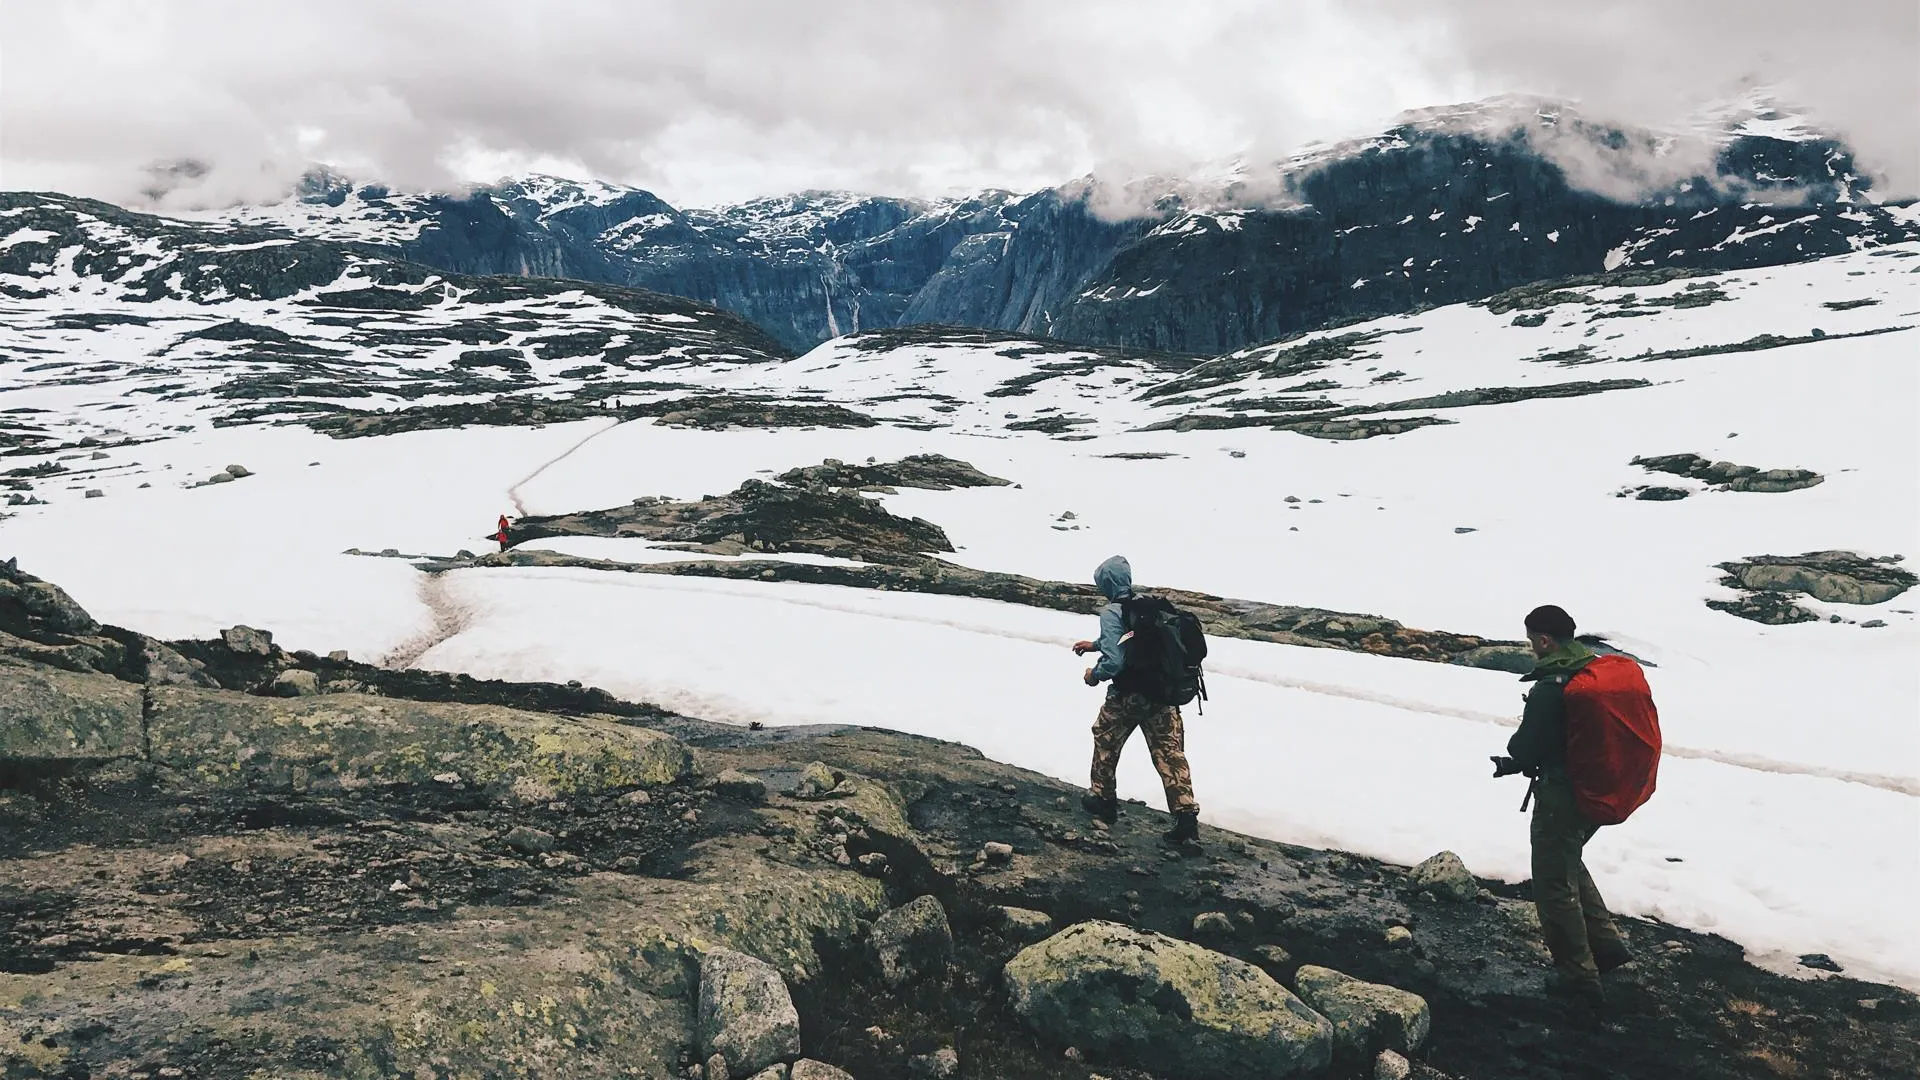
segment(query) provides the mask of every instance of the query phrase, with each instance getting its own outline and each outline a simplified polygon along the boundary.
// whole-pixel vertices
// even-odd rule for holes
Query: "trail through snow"
[[[508,487],[506,493],[517,517],[528,517],[528,510],[521,497],[522,488],[535,480],[552,467],[565,460],[596,439],[621,426],[625,421],[614,420],[580,439],[557,455],[545,461],[528,474]]]

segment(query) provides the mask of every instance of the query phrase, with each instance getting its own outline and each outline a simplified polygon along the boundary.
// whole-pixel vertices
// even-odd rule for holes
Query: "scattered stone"
[[[350,657],[348,651],[343,649],[331,650],[327,655],[328,660],[339,663],[344,663],[349,661]]]
[[[1860,623],[1859,626],[1866,629],[1879,628],[1883,628],[1888,625],[1883,619],[1870,619]]]
[[[648,805],[652,800],[651,794],[642,788],[629,792],[622,796],[622,801],[629,805]]]
[[[204,484],[221,484],[233,482],[234,478],[231,474],[224,472],[219,472],[208,477]]]
[[[1255,953],[1266,963],[1274,967],[1284,967],[1292,962],[1292,957],[1288,950],[1277,944],[1267,944],[1256,948]]]
[[[1802,954],[1799,958],[1799,964],[1807,968],[1835,973],[1843,972],[1844,968],[1827,954],[1818,953]]]
[[[869,941],[887,986],[897,989],[909,983],[931,978],[944,979],[953,954],[953,937],[944,908],[934,896],[923,895],[880,916],[874,923]]]
[[[263,656],[269,656],[273,653],[272,633],[241,625],[221,631],[221,638],[228,649],[236,654]]]
[[[822,762],[814,761],[804,767],[800,778],[794,790],[794,797],[801,799],[820,799],[828,797],[841,783],[842,777]]]
[[[855,1080],[852,1076],[839,1068],[819,1061],[804,1058],[794,1063],[789,1074],[789,1080]]]
[[[557,839],[551,833],[525,825],[512,827],[504,837],[504,841],[509,847],[526,854],[537,854],[552,851]]]
[[[703,1067],[702,1074],[705,1080],[729,1080],[729,1071],[725,1055],[716,1053],[710,1056]]]
[[[1407,927],[1396,925],[1387,928],[1383,936],[1383,940],[1389,947],[1398,948],[1409,947],[1412,942],[1412,933]]]
[[[1235,931],[1235,926],[1228,916],[1220,912],[1203,912],[1195,916],[1192,922],[1192,931],[1197,936],[1220,937],[1231,936]]]
[[[1361,1056],[1382,1048],[1407,1053],[1419,1050],[1431,1031],[1431,1014],[1426,1000],[1418,995],[1386,985],[1361,981],[1329,968],[1305,964],[1294,973],[1294,989],[1304,1001],[1332,1023],[1336,1052],[1343,1056]]]
[[[1478,884],[1458,855],[1450,851],[1442,851],[1419,864],[1409,873],[1408,882],[1414,891],[1428,893],[1445,900],[1460,903],[1472,901],[1478,895]]]
[[[1410,1062],[1404,1055],[1392,1050],[1384,1050],[1376,1057],[1373,1073],[1373,1080],[1406,1080],[1411,1075],[1412,1067]]]
[[[1005,843],[989,841],[984,844],[979,854],[980,861],[984,862],[990,865],[1004,865],[1011,862],[1014,852],[1013,846]]]
[[[97,489],[87,489],[84,494],[84,498],[91,499],[104,497],[104,490],[95,488]]]
[[[1650,471],[1686,477],[1706,483],[1713,489],[1725,491],[1778,493],[1809,488],[1825,482],[1822,475],[1807,469],[1780,469],[1762,470],[1753,466],[1739,465],[1726,461],[1713,462],[1698,454],[1678,454],[1653,457],[1636,457],[1630,463]]]
[[[1108,922],[1080,923],[1022,951],[1003,970],[1016,1014],[1040,1037],[1114,1058],[1169,1077],[1288,1076],[1324,1068],[1331,1059],[1332,1026],[1259,968],[1194,944]]]
[[[990,911],[990,922],[1004,937],[1024,943],[1039,941],[1051,934],[1053,926],[1052,917],[1044,911],[999,905]]]
[[[750,1080],[789,1080],[789,1073],[788,1066],[783,1063],[776,1063],[754,1074]]]
[[[733,768],[724,769],[715,779],[714,790],[722,796],[753,803],[760,803],[766,800],[768,790],[765,782],[758,777]]]
[[[319,680],[315,673],[301,669],[289,669],[281,672],[273,681],[270,688],[276,696],[285,697],[310,696],[319,693]]]
[[[1473,533],[1478,531],[1476,527],[1454,527],[1453,532],[1457,535],[1461,535]]]
[[[800,1056],[799,1017],[778,970],[751,955],[715,947],[701,954],[696,1017],[701,1046],[710,1054],[723,1056],[729,1076],[751,1076],[772,1064]]]

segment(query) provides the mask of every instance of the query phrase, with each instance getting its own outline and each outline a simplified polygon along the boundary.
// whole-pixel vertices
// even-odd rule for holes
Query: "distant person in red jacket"
[[[498,520],[495,538],[499,543],[501,552],[507,550],[510,545],[510,525],[508,517],[502,513]]]

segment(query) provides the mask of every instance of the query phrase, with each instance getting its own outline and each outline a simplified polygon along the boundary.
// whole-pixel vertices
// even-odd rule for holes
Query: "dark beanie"
[[[1561,607],[1553,605],[1544,605],[1535,609],[1526,616],[1524,625],[1529,634],[1543,634],[1562,642],[1572,640],[1576,632],[1576,624],[1570,615]]]

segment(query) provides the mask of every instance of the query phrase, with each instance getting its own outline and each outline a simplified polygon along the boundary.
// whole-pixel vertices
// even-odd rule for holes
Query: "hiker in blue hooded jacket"
[[[1125,604],[1134,597],[1130,564],[1123,556],[1114,556],[1101,563],[1094,573],[1094,583],[1108,602],[1100,616],[1100,632],[1097,641],[1080,641],[1073,646],[1076,655],[1098,652],[1098,659],[1082,676],[1089,687],[1109,682],[1109,690],[1092,730],[1094,741],[1089,794],[1082,799],[1084,809],[1109,825],[1117,819],[1116,771],[1123,748],[1136,728],[1143,733],[1155,768],[1160,776],[1175,825],[1164,837],[1172,845],[1197,843],[1199,808],[1193,792],[1190,767],[1185,753],[1183,723],[1178,707],[1159,704],[1141,692],[1141,678],[1127,670],[1127,644],[1129,637]]]

